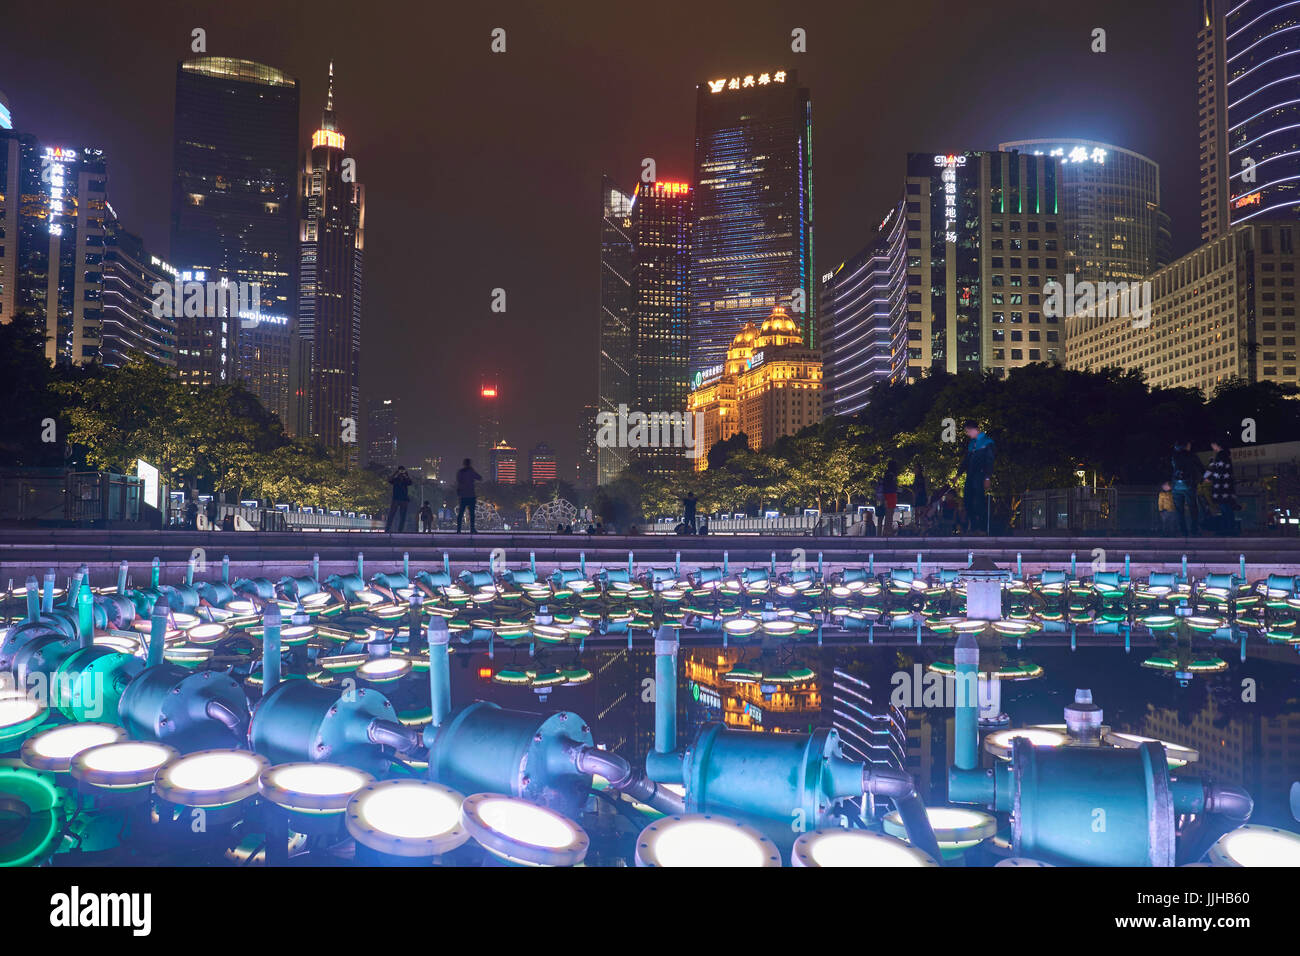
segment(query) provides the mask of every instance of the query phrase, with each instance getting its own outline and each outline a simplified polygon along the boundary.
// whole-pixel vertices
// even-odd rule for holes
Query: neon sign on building
[[[934,156],[935,166],[941,169],[940,179],[943,189],[945,211],[944,216],[945,242],[955,243],[957,239],[956,223],[957,219],[957,184],[956,169],[966,165],[967,157],[963,155],[948,154]]]
[[[737,90],[767,86],[773,83],[785,83],[787,76],[786,71],[776,71],[772,73],[763,73],[756,75],[750,75],[707,81],[712,94],[716,94],[726,90]]]

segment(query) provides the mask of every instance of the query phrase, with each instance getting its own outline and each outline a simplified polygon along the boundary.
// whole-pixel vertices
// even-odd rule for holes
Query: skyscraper
[[[620,405],[630,406],[632,402],[631,338],[632,278],[635,265],[631,218],[632,196],[618,188],[609,177],[603,177],[601,187],[602,211],[597,415],[602,412],[617,413]],[[597,451],[596,482],[603,485],[611,481],[628,465],[627,449],[601,446]]]
[[[389,468],[395,467],[398,463],[397,448],[398,400],[393,398],[383,398],[370,400],[367,427],[368,457],[369,463]]]
[[[491,481],[503,484],[515,484],[519,479],[519,466],[517,449],[504,439],[500,439],[491,450],[489,459],[490,465],[489,477]]]
[[[1161,208],[1160,165],[1140,154],[1114,145],[1087,140],[1031,139],[1000,144],[1001,152],[1016,150],[1057,159],[1060,164],[1059,187],[1064,273],[1073,273],[1077,281],[1104,282],[1141,280],[1169,263],[1171,239],[1169,217]]]
[[[694,230],[691,261],[690,374],[721,364],[734,337],[750,321],[760,326],[775,306],[781,305],[799,326],[808,347],[818,348],[813,238],[811,107],[809,91],[799,86],[794,71],[776,71],[713,79],[697,85],[695,164]]]
[[[219,316],[180,319],[178,367],[183,380],[234,380],[230,360],[212,376],[217,348],[230,342],[233,325],[238,324],[238,375],[269,411],[276,413],[291,431],[301,424],[302,416],[293,406],[301,382],[304,350],[298,335],[298,82],[273,67],[241,59],[203,56],[181,61],[177,66],[171,220],[171,260],[180,270],[205,273],[206,281],[226,281],[258,286],[258,308],[236,319]]]
[[[307,403],[311,434],[332,450],[346,450],[355,461],[356,446],[342,442],[344,420],[359,418],[359,366],[364,228],[364,187],[354,181],[354,165],[345,154],[345,136],[338,130],[334,113],[333,66],[331,62],[326,106],[305,162],[303,180],[299,316],[300,335],[311,345]]]
[[[557,481],[557,466],[555,454],[547,443],[543,442],[536,445],[529,453],[529,471],[530,479],[533,484],[543,484]]]
[[[898,381],[905,376],[907,367],[907,232],[902,201],[887,213],[872,241],[863,250],[823,276],[820,309],[823,368],[823,408],[827,416],[854,414],[866,406],[869,390],[878,383]]]
[[[1296,218],[1300,210],[1300,77],[1297,71],[1296,31],[1300,28],[1295,4],[1286,0],[1201,0],[1198,11],[1197,68],[1201,178],[1201,236],[1207,240],[1224,234],[1231,225],[1256,219]]]
[[[1061,235],[1058,190],[1060,164],[1053,158],[1018,152],[909,153],[905,197],[908,235],[908,302],[909,376],[916,377],[931,371],[991,373],[1004,378],[1010,368],[1035,362],[1060,362],[1065,358],[1061,318],[1047,314],[1043,308],[1046,282],[1062,276],[1064,249]]]
[[[485,375],[480,383],[477,406],[478,412],[476,452],[477,461],[481,464],[488,463],[493,450],[501,436],[499,376],[493,375]]]

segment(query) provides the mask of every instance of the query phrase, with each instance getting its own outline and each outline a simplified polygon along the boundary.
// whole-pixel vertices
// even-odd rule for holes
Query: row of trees
[[[0,327],[0,398],[9,412],[0,418],[0,465],[69,466],[134,474],[138,458],[156,466],[166,484],[205,493],[225,493],[231,500],[254,499],[303,504],[334,510],[376,512],[387,504],[389,491],[386,476],[367,469],[350,468],[317,442],[289,437],[277,417],[263,408],[258,399],[239,384],[195,388],[175,382],[161,365],[140,361],[115,370],[101,367],[52,367],[44,358],[42,335],[20,320]]]
[[[1024,490],[1078,486],[1080,470],[1089,484],[1157,485],[1168,478],[1170,453],[1176,439],[1191,440],[1194,450],[1206,450],[1212,438],[1230,446],[1300,440],[1300,392],[1293,386],[1232,380],[1220,386],[1208,400],[1195,388],[1149,388],[1139,370],[1070,371],[1057,366],[1033,365],[1012,371],[1005,379],[975,374],[927,376],[916,383],[877,386],[863,413],[831,418],[760,451],[750,450],[743,434],[709,449],[707,471],[658,476],[633,466],[616,481],[597,490],[594,509],[608,522],[622,525],[681,513],[681,498],[694,490],[702,513],[739,512],[756,515],[770,509],[792,514],[809,507],[836,512],[874,501],[874,491],[890,459],[898,462],[902,487],[912,484],[918,467],[924,470],[930,493],[958,482],[957,471],[966,447],[961,421],[975,418],[997,443],[993,491],[1014,512]]]

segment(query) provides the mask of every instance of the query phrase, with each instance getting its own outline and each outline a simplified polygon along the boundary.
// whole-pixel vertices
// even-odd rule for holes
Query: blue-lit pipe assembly
[[[406,555],[398,569],[370,574],[360,553],[354,571],[321,579],[318,557],[307,574],[244,578],[196,581],[193,561],[178,584],[165,584],[156,559],[144,587],[133,587],[126,563],[116,569],[116,586],[95,590],[84,564],[60,591],[51,572],[4,599],[14,613],[0,641],[0,798],[22,806],[25,826],[0,831],[0,864],[39,864],[67,851],[105,862],[335,862],[340,841],[352,843],[358,863],[574,866],[593,852],[583,823],[611,809],[632,830],[622,861],[644,865],[976,865],[997,861],[995,834],[1019,863],[1166,866],[1209,858],[1229,862],[1295,852],[1290,835],[1249,824],[1253,801],[1243,790],[1189,775],[1175,746],[1110,732],[1086,690],[1066,709],[1064,729],[1029,728],[979,736],[1000,720],[1001,682],[1033,678],[1033,668],[1011,655],[1038,632],[1058,633],[1086,622],[1104,634],[1144,627],[1170,645],[1145,663],[1187,680],[1213,663],[1192,638],[1240,640],[1243,628],[1264,641],[1293,643],[1300,608],[1295,579],[1275,574],[1250,585],[1241,574],[1154,573],[1140,582],[1126,569],[1079,579],[1073,569],[1048,569],[1032,579],[973,557],[968,567],[925,572],[922,566],[876,570],[874,558],[825,578],[822,567],[733,567],[726,553],[717,567],[623,565],[538,572],[534,555],[519,569],[485,566],[414,571]],[[741,653],[726,680],[780,686],[810,679],[813,672],[789,656],[798,641],[879,629],[954,640],[950,661],[933,664],[956,688],[947,807],[925,807],[912,776],[891,763],[852,758],[837,728],[771,733],[712,722],[679,737],[682,635],[709,635]],[[590,723],[569,708],[540,713],[452,699],[452,664],[466,650],[509,661],[487,669],[496,684],[528,686],[539,697],[592,679],[580,662],[589,639],[653,651],[653,745],[641,768],[600,746]],[[199,809],[215,824],[201,840],[184,835],[184,816]]]

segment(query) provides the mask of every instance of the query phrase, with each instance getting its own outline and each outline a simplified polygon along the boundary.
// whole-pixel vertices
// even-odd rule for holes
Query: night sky
[[[522,450],[546,440],[559,452],[561,477],[572,479],[582,405],[596,393],[600,175],[633,185],[643,157],[655,157],[660,180],[693,180],[694,84],[715,76],[794,68],[813,101],[816,271],[824,273],[861,248],[901,190],[906,152],[994,148],[1001,141],[1034,137],[1088,138],[1113,143],[1149,156],[1161,164],[1163,203],[1173,219],[1175,255],[1199,243],[1194,1],[1098,0],[1081,5],[1029,0],[882,3],[736,2],[582,2],[462,4],[340,0],[224,0],[220,3],[129,0],[50,3],[7,0],[0,28],[0,81],[19,129],[51,145],[104,147],[109,157],[109,199],[127,228],[142,234],[151,252],[168,252],[174,69],[190,52],[190,30],[205,27],[208,55],[248,58],[283,69],[300,80],[302,143],[319,124],[330,58],[336,63],[336,116],[367,192],[362,398],[396,394],[405,406],[398,451],[408,466],[433,453],[453,462],[473,452],[476,396],[482,370],[500,367],[505,437]],[[490,312],[491,290],[507,290],[507,314]],[[507,30],[507,53],[489,52],[494,27]],[[790,52],[793,28],[806,29],[808,53]],[[1107,53],[1091,53],[1091,31],[1107,29]]]

